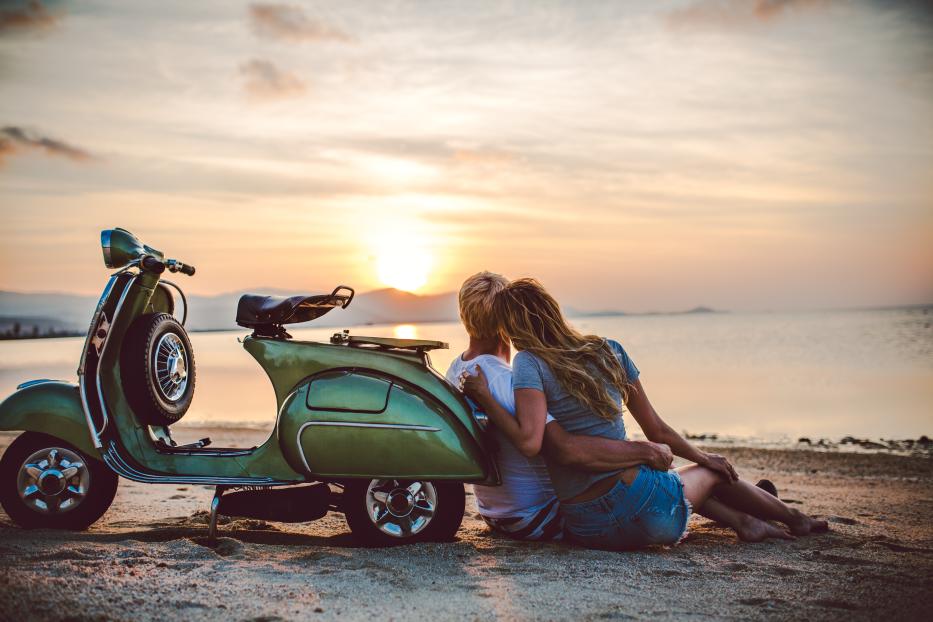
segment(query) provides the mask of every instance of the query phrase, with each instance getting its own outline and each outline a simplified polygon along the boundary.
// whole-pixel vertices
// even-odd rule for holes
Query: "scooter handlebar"
[[[173,259],[162,261],[157,258],[150,256],[144,256],[141,261],[141,266],[143,269],[156,274],[161,274],[167,268],[170,272],[175,273],[179,272],[192,277],[195,273],[195,267]]]
[[[170,258],[165,262],[170,272],[180,272],[188,276],[194,276],[196,269],[195,267]]]
[[[160,274],[165,271],[166,266],[163,262],[156,258],[151,256],[143,256],[140,262],[142,269],[155,274]]]

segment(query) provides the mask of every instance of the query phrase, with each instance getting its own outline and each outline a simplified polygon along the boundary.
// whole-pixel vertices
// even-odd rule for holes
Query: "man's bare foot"
[[[749,516],[739,527],[738,526],[735,530],[739,538],[746,542],[760,542],[770,538],[790,540],[796,539],[795,536],[782,527],[775,526],[768,522]]]
[[[809,535],[813,533],[823,533],[829,530],[828,522],[824,520],[819,520],[811,517],[797,510],[792,510],[794,517],[788,524],[789,529],[794,535],[801,536]]]

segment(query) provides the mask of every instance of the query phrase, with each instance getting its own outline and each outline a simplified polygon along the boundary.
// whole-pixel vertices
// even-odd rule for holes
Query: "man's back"
[[[498,528],[502,522],[519,519],[507,524],[520,528],[515,530],[501,527],[512,536],[535,539],[548,539],[560,532],[555,494],[543,459],[539,456],[529,458],[521,454],[502,433],[493,429],[498,446],[496,461],[499,467],[502,485],[494,487],[473,485],[479,511],[489,523]],[[483,354],[466,361],[457,356],[445,375],[454,386],[459,386],[460,376],[464,371],[473,374],[477,365],[481,367],[487,379],[491,394],[505,410],[514,416],[515,408],[511,368],[505,361],[491,354]]]

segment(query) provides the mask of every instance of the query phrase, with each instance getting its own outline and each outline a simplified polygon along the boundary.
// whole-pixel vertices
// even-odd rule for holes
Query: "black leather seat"
[[[340,286],[331,294],[319,295],[300,295],[288,297],[247,294],[241,297],[238,304],[236,321],[239,326],[255,329],[265,327],[281,326],[287,324],[311,321],[323,315],[336,307],[346,308],[352,300],[354,293],[351,288]],[[271,334],[276,331],[259,331]],[[340,293],[344,289],[349,293]]]

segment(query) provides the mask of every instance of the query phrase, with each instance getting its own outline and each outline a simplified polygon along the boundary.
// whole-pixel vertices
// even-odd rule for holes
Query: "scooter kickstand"
[[[218,511],[222,495],[227,488],[224,486],[217,486],[215,489],[215,494],[212,500],[210,508],[208,543],[211,547],[216,546],[216,539],[218,515]]]

